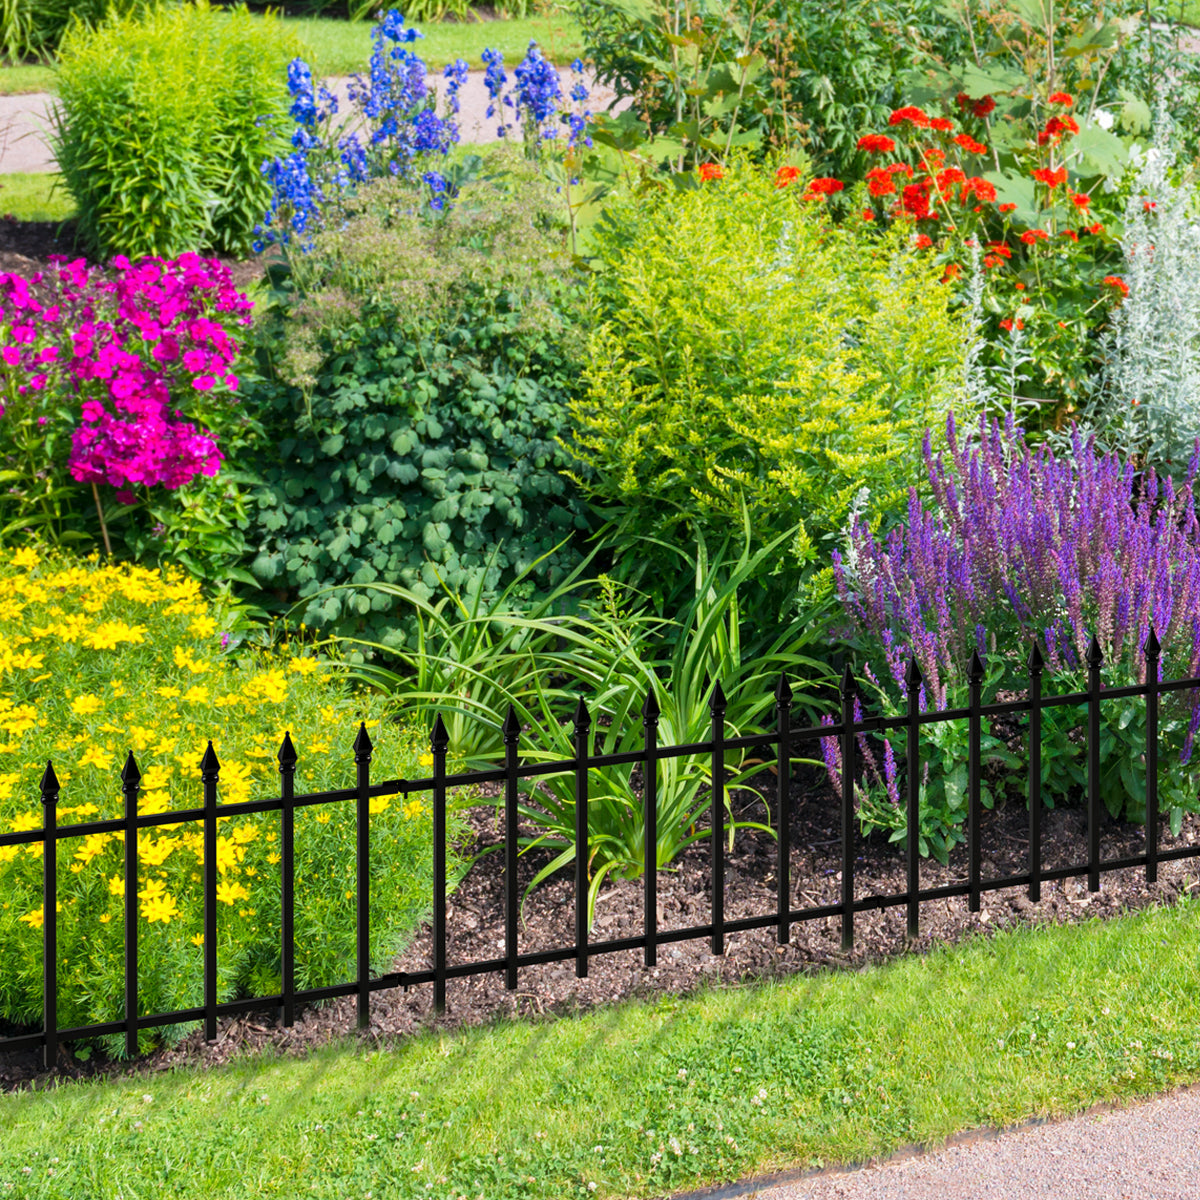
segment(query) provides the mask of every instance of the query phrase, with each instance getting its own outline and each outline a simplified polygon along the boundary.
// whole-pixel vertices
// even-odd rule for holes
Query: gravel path
[[[1142,1104],[1117,1109],[1095,1110],[1068,1120],[1034,1124],[1005,1132],[979,1131],[955,1136],[942,1151],[902,1154],[879,1165],[852,1170],[777,1176],[767,1181],[749,1181],[694,1193],[676,1200],[860,1200],[1027,1200],[1051,1196],[1058,1200],[1195,1200],[1200,1194],[1200,1088],[1191,1088]]]
[[[0,173],[44,173],[56,170],[54,159],[46,143],[45,134],[50,126],[50,113],[55,98],[45,92],[13,96],[0,96]],[[481,144],[496,141],[495,121],[489,121],[485,115],[489,102],[483,72],[472,72],[460,94],[460,132],[463,143]],[[590,76],[584,75],[591,91],[590,108],[594,111],[605,111],[611,109],[615,97],[610,90],[596,86]],[[342,100],[346,100],[347,79],[342,78],[330,81]],[[570,71],[563,67],[560,71],[565,94],[574,83]],[[440,93],[446,83],[439,75],[433,77]]]

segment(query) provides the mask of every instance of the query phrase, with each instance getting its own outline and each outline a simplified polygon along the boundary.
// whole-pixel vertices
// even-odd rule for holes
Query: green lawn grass
[[[56,186],[61,177],[56,173],[0,174],[0,214],[14,216],[23,221],[60,221],[72,217],[75,212],[74,202],[63,186]]]
[[[527,18],[460,23],[449,22],[420,26],[423,36],[414,47],[431,70],[439,70],[461,56],[475,69],[482,69],[480,55],[486,47],[501,49],[506,60],[514,63],[523,57],[530,41],[536,39],[548,59],[564,65],[583,54],[582,35],[573,21],[565,15],[547,11]],[[287,18],[287,23],[306,46],[315,75],[324,77],[346,75],[365,70],[370,54],[370,23],[320,18]],[[54,90],[54,72],[49,66],[24,65],[0,67],[0,94],[14,94]]]
[[[776,1168],[860,1161],[914,1143],[937,1144],[955,1131],[1077,1111],[1098,1102],[1139,1097],[1200,1078],[1200,989],[1197,985],[1200,902],[1186,899],[1174,907],[1075,926],[1004,932],[887,965],[619,1006],[557,1021],[511,1021],[453,1032],[431,1032],[375,1048],[347,1042],[321,1049],[302,1061],[260,1056],[206,1071],[191,1069],[106,1082],[78,1082],[0,1097],[0,1195],[17,1198],[123,1196],[208,1198],[392,1196],[489,1197],[651,1196]]]

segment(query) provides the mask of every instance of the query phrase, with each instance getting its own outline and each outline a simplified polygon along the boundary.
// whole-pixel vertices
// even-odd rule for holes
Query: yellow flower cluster
[[[61,786],[55,816],[60,828],[125,815],[122,773],[131,752],[138,766],[137,809],[141,816],[199,809],[204,802],[199,764],[210,738],[219,759],[218,804],[227,805],[279,795],[278,749],[287,730],[299,755],[295,778],[296,794],[354,786],[353,744],[359,720],[366,720],[375,745],[371,778],[417,777],[429,760],[410,733],[385,720],[381,699],[353,694],[302,639],[272,653],[227,650],[238,631],[229,609],[207,602],[195,581],[176,570],[53,558],[29,547],[0,553],[0,835],[40,830],[44,820],[39,784],[49,759]],[[82,1024],[115,1016],[86,1007],[96,996],[122,994],[126,834],[116,831],[59,838],[60,955],[60,1021]],[[215,847],[221,962],[238,961],[240,975],[222,979],[223,996],[270,971],[278,956],[279,814],[220,816]],[[136,847],[138,913],[147,930],[142,962],[172,946],[173,962],[202,953],[204,823],[192,820],[139,828]],[[345,901],[346,866],[354,861],[354,802],[302,808],[296,815],[296,879],[324,932],[352,963],[353,905]],[[372,881],[372,928],[382,939],[405,905],[417,920],[428,889],[412,883],[428,871],[428,807],[419,797],[398,805],[381,796],[370,801],[373,855],[382,877]],[[17,997],[10,1012],[0,1000],[0,1018],[33,1009],[39,971],[29,967],[40,952],[43,842],[0,847],[0,944],[17,948],[0,966],[0,997]],[[159,1011],[194,1004],[195,977],[174,967],[149,973],[162,995],[147,994],[143,1003]],[[325,971],[339,959],[321,954]],[[112,987],[96,984],[109,971]]]

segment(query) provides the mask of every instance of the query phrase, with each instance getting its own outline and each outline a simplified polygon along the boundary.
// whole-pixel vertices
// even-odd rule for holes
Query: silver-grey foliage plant
[[[1101,443],[1163,469],[1189,461],[1200,427],[1200,222],[1195,181],[1190,172],[1176,172],[1171,120],[1160,106],[1151,147],[1143,154],[1126,209],[1122,245],[1125,256],[1124,280],[1129,292],[1115,311],[1105,346],[1105,371],[1085,424],[1093,426]]]

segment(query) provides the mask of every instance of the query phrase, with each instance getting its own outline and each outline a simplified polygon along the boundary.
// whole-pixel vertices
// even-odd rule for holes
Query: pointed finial
[[[506,742],[515,742],[518,738],[520,733],[521,725],[516,713],[514,705],[510,702],[505,720],[503,726],[503,734]]]
[[[716,680],[710,698],[710,710],[715,713],[719,711],[724,712],[727,707],[727,701],[719,680]]]
[[[353,746],[356,759],[360,760],[365,758],[369,758],[373,749],[373,745],[366,728],[365,722],[361,722]]]
[[[56,797],[60,791],[60,784],[50,760],[48,760],[40,784],[42,795],[43,803],[48,803],[52,797]]]
[[[921,671],[915,655],[911,655],[910,659],[905,671],[905,682],[909,690],[918,690],[923,681],[923,675]]]
[[[290,731],[285,731],[285,735],[277,755],[281,769],[293,767],[298,760],[298,755],[290,737]]]
[[[653,684],[649,689],[643,707],[643,716],[645,721],[657,721],[660,715],[660,710]]]
[[[201,762],[200,767],[202,776],[211,776],[216,775],[219,770],[219,762],[213,747],[213,743],[210,739],[207,744],[207,748]]]
[[[1158,658],[1160,655],[1161,647],[1153,626],[1151,624],[1145,646],[1145,653],[1148,658]]]
[[[141,773],[136,763],[132,750],[130,750],[120,775],[125,788],[130,789],[136,786],[140,781]]]
[[[431,747],[434,751],[445,750],[448,745],[450,740],[449,735],[440,713],[436,717],[431,735]]]
[[[591,717],[585,702],[582,697],[578,700],[574,715],[574,723],[577,730],[587,730],[591,724]]]
[[[972,654],[968,669],[968,677],[971,682],[978,682],[982,680],[985,672],[984,664],[977,647]]]
[[[785,673],[781,673],[775,692],[776,703],[780,707],[789,707],[793,697],[793,693],[788,681]]]
[[[1045,667],[1045,662],[1037,640],[1033,639],[1031,643],[1030,651],[1027,660],[1027,666],[1030,673],[1036,675],[1041,673]]]
[[[841,681],[841,692],[846,695],[853,691],[855,687],[855,682],[853,672],[848,661],[844,669]]]
[[[1089,666],[1095,668],[1099,667],[1103,661],[1103,655],[1097,637],[1093,633],[1086,656]]]

